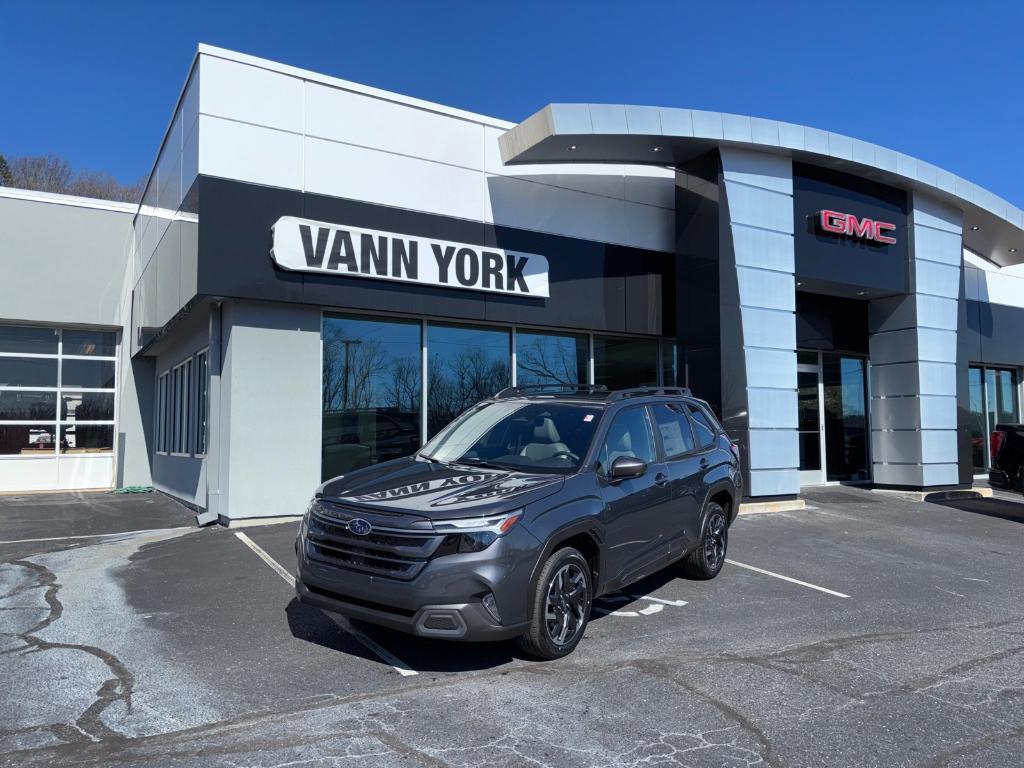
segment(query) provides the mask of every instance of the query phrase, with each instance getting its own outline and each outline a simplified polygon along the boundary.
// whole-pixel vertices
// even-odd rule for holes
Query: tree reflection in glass
[[[420,445],[420,323],[413,321],[331,316],[325,318],[323,329],[323,386],[322,477],[327,479],[349,471],[414,453]]]
[[[427,334],[428,358],[428,439],[463,411],[509,385],[510,381],[510,334],[507,330],[472,327],[438,325],[430,324]]]
[[[587,337],[583,335],[564,335],[519,331],[516,335],[516,361],[517,385],[557,384],[575,385],[587,382],[588,355]]]

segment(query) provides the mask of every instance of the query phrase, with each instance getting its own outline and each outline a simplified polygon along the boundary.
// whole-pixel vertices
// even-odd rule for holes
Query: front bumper
[[[296,594],[301,602],[329,611],[418,636],[468,641],[501,640],[519,636],[527,630],[527,600],[530,579],[540,544],[523,526],[518,526],[482,552],[448,555],[432,559],[410,580],[396,579],[339,566],[311,556],[307,542],[301,534],[296,540],[297,567]],[[501,621],[494,619],[480,600],[488,592],[494,595]]]

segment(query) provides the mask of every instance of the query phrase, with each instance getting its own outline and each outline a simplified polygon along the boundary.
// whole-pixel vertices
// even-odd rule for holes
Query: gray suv
[[[516,637],[527,653],[546,660],[570,654],[582,638],[595,597],[620,589],[679,560],[686,576],[706,580],[718,575],[725,558],[729,527],[736,514],[742,484],[738,452],[706,404],[678,388],[642,388],[612,391],[599,387],[538,387],[511,387],[466,411],[413,455],[353,471],[322,484],[302,520],[296,543],[299,600],[323,609],[422,636],[460,640],[497,640]]]

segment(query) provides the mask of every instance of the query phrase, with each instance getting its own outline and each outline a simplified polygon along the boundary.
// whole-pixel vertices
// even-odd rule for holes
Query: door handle
[[[710,460],[706,458],[702,458],[700,461],[700,465],[701,469],[707,469],[710,464]]]
[[[654,483],[659,486],[663,486],[667,484],[669,479],[667,475],[660,472],[655,475]]]

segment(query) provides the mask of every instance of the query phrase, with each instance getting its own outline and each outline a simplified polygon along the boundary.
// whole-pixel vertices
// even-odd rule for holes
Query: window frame
[[[195,366],[194,386],[195,402],[195,426],[193,438],[190,447],[193,456],[202,457],[207,456],[208,442],[209,395],[209,347],[205,347],[194,354]]]
[[[54,433],[54,448],[52,452],[30,455],[0,455],[0,460],[52,458],[111,457],[117,452],[117,410],[119,402],[120,349],[121,341],[117,330],[100,327],[45,326],[20,323],[1,323],[4,328],[25,328],[52,332],[56,337],[55,352],[10,352],[0,351],[0,358],[14,358],[56,361],[56,371],[55,386],[0,385],[0,391],[25,392],[35,391],[55,394],[55,406],[52,416],[44,420],[34,419],[2,420],[0,426],[23,426],[45,428]],[[65,393],[72,394],[102,393],[112,395],[114,404],[113,418],[109,419],[78,420],[62,418],[62,406]],[[69,453],[61,450],[61,437],[65,428],[77,426],[110,426],[112,436],[110,449],[87,454]],[[86,387],[71,385],[65,386],[63,382],[64,365],[64,361],[85,360],[108,363],[113,366],[112,386],[108,387]],[[113,355],[88,355],[64,354],[64,333],[74,331],[90,331],[99,334],[111,334],[113,338]]]

